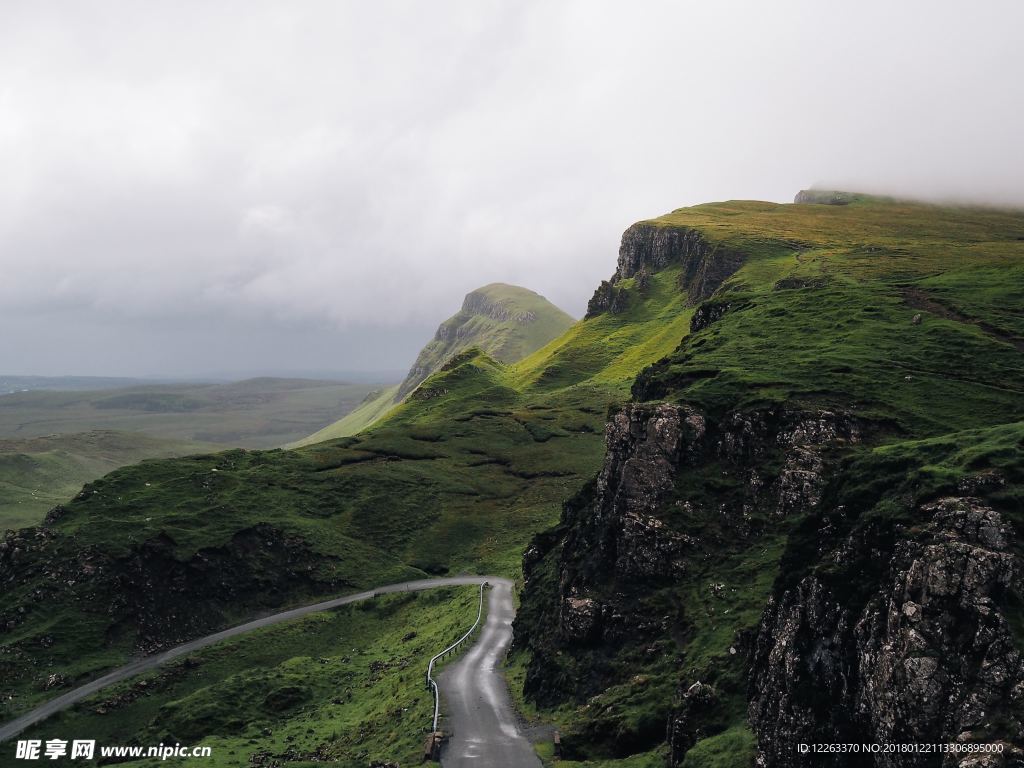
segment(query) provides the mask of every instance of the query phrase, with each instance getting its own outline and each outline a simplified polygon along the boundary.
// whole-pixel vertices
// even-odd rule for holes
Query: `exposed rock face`
[[[689,749],[695,744],[700,735],[699,727],[693,727],[695,721],[699,721],[701,712],[713,708],[716,703],[716,692],[712,686],[698,681],[687,687],[680,697],[680,702],[668,725],[666,739],[669,749],[669,764],[674,766],[680,763]]]
[[[672,488],[675,475],[683,455],[695,453],[706,433],[704,417],[691,408],[663,403],[653,407],[631,404],[612,416],[605,429],[606,455],[604,465],[597,479],[597,497],[595,508],[599,518],[611,515],[621,516],[627,513],[639,514],[656,509],[661,494]]]
[[[768,605],[759,635],[751,679],[750,719],[758,736],[760,766],[860,765],[852,756],[799,755],[792,745],[812,742],[923,743],[1005,742],[1002,756],[911,754],[875,754],[872,765],[889,767],[1012,765],[1024,758],[1024,730],[1021,719],[1024,690],[1024,662],[1015,644],[1003,606],[1005,593],[1019,576],[1019,566],[1008,545],[1012,532],[997,512],[973,497],[944,498],[920,509],[930,520],[919,534],[897,544],[888,575],[862,607],[850,603],[815,576],[809,576]],[[863,543],[847,541],[838,545],[834,557],[840,563],[844,552]]]
[[[619,284],[624,280],[635,277],[641,290],[649,281],[650,274],[675,264],[681,265],[680,289],[686,292],[691,303],[697,303],[711,296],[743,263],[743,255],[723,247],[710,244],[700,231],[684,227],[661,226],[650,223],[638,223],[630,227],[623,233],[616,272],[609,281],[602,282],[588,305],[587,318],[605,312],[617,313],[624,311],[628,304],[628,293]]]
[[[690,329],[691,333],[695,333],[708,327],[722,318],[731,308],[730,302],[705,302],[696,309],[691,320]]]
[[[608,281],[603,280],[588,303],[586,317],[589,318],[607,312],[613,314],[619,314],[625,311],[629,304],[629,293]]]
[[[665,610],[666,599],[647,602],[651,595],[684,583],[719,552],[741,541],[753,542],[767,521],[807,511],[819,502],[832,448],[861,439],[857,421],[837,411],[799,412],[775,409],[731,413],[716,423],[687,405],[633,403],[612,414],[606,426],[605,462],[591,487],[565,506],[561,527],[536,538],[524,557],[525,591],[516,630],[516,643],[530,645],[534,655],[527,675],[526,692],[542,702],[583,701],[615,681],[615,668],[606,665],[620,647],[625,654],[691,632],[688,617]],[[667,738],[677,761],[706,730],[708,711],[717,705],[714,687],[683,675],[675,708],[666,703],[667,726],[638,746],[651,747]],[[730,477],[734,492],[711,499],[680,493],[680,483],[694,476]],[[712,533],[696,536],[680,521],[701,519]],[[700,584],[714,595],[726,585]],[[567,657],[575,659],[566,672],[562,665]],[[565,733],[563,743],[572,744],[572,733]]]
[[[658,271],[674,263],[696,262],[706,257],[711,250],[704,237],[698,231],[691,229],[667,227],[643,223],[638,223],[630,227],[623,233],[615,276],[617,280],[629,278],[641,270]]]
[[[537,597],[536,607],[546,615],[535,624],[517,620],[517,643],[530,642],[530,637],[554,642],[548,648],[605,644],[635,643],[663,629],[662,616],[647,616],[626,598],[612,599],[599,586],[611,582],[646,584],[659,583],[685,570],[688,558],[699,556],[699,542],[668,526],[654,514],[665,496],[672,492],[679,467],[701,452],[707,434],[703,416],[691,408],[666,404],[652,406],[632,404],[612,416],[606,428],[606,453],[604,466],[585,494],[566,505],[564,516],[567,527],[538,536],[524,556],[525,579],[539,589],[555,588],[554,604]],[[541,696],[551,700],[567,692],[551,686],[555,679],[542,654],[527,683]],[[557,551],[566,555],[557,561],[557,584],[547,583],[538,573]],[[583,695],[601,682],[596,677],[572,680],[571,686]],[[557,627],[555,633],[541,627],[544,623]]]
[[[872,765],[884,768],[1018,765],[1024,762],[1024,658],[1015,640],[1007,599],[1020,591],[1021,568],[1011,545],[1013,532],[1003,516],[970,493],[980,488],[1002,488],[1005,477],[989,470],[958,481],[964,495],[924,504],[914,513],[921,525],[877,529],[852,521],[841,537],[822,510],[826,482],[837,466],[833,452],[865,438],[857,420],[836,411],[796,412],[777,409],[731,413],[717,421],[678,403],[633,403],[608,419],[604,466],[587,492],[566,505],[561,526],[536,539],[523,561],[526,584],[515,640],[532,648],[525,692],[543,702],[583,701],[617,682],[610,659],[691,631],[686,614],[666,613],[664,601],[644,601],[658,590],[670,590],[739,541],[751,553],[770,522],[797,515],[819,529],[798,572],[770,597],[759,628],[737,636],[728,651],[749,674],[749,718],[758,742],[758,766],[777,768]],[[712,732],[729,692],[687,673],[686,656],[680,659],[678,693],[666,718],[670,765],[680,765],[693,743]],[[995,742],[1005,744],[1003,755],[915,753],[813,755],[798,752],[800,743]],[[710,469],[715,475],[742,478],[742,484],[710,509],[708,499],[681,494],[681,482]],[[678,522],[680,512],[686,520],[714,520],[717,533],[695,536]],[[637,748],[650,749],[652,735],[630,734]],[[591,723],[585,737],[592,744],[604,728]],[[712,600],[729,586],[710,584]],[[571,750],[573,733],[562,735]],[[829,514],[847,515],[842,506]]]
[[[587,641],[592,639],[598,630],[601,612],[600,607],[593,599],[587,598],[566,597],[561,603],[560,612],[559,630],[566,638],[577,641]]]
[[[799,204],[847,205],[856,198],[855,194],[840,191],[826,190],[802,190],[794,197],[794,203]]]

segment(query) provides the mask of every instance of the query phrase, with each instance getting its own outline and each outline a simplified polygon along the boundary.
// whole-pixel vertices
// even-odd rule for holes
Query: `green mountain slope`
[[[398,386],[375,393],[354,410],[335,423],[295,443],[290,447],[300,447],[356,434],[382,418],[411,393],[416,387],[453,357],[467,349],[478,348],[502,363],[516,362],[564,333],[574,323],[572,318],[541,296],[525,288],[494,282],[466,294],[461,310],[442,323],[431,341],[422,349],[404,381]]]
[[[827,669],[846,670],[852,657],[866,670],[886,644],[874,605],[896,591],[888,567],[949,534],[923,506],[963,487],[1020,528],[1024,364],[1019,353],[1024,216],[1010,212],[944,208],[855,197],[838,206],[729,202],[683,209],[626,230],[615,276],[597,289],[586,319],[512,365],[472,346],[449,358],[388,415],[357,435],[289,451],[239,451],[125,467],[92,484],[47,526],[9,536],[0,554],[0,694],[9,715],[138,651],[150,651],[274,606],[417,574],[473,570],[526,575],[514,663],[532,707],[561,726],[566,755],[632,764],[750,765],[756,748],[782,766],[796,736],[823,742],[829,728],[853,739],[885,736],[851,728],[860,711],[889,717],[864,684],[862,704],[841,698],[834,713],[813,696],[840,684],[811,663],[814,648],[843,650]],[[1012,646],[1020,619],[1018,591],[1008,576],[988,605],[1000,607],[992,636]],[[958,647],[941,629],[965,615],[937,600],[950,617],[927,625],[934,658],[983,658],[987,648]],[[310,755],[324,740],[314,729],[308,737],[296,731],[295,749]],[[270,716],[269,729],[290,728],[291,713]],[[793,651],[771,651],[790,626]],[[364,738],[387,739],[383,726],[367,723]],[[252,733],[248,749],[255,753],[272,739]],[[791,659],[792,682],[771,661]],[[910,688],[891,683],[877,670],[879,690]],[[984,554],[998,575],[1005,557]],[[896,658],[901,670],[922,662]]]
[[[1024,366],[1020,301],[1024,284],[1024,217],[1022,213],[944,208],[844,194],[839,205],[779,205],[733,202],[683,209],[648,223],[668,238],[696,237],[696,251],[741,253],[743,263],[715,295],[697,307],[690,333],[673,352],[639,375],[631,402],[610,416],[605,461],[596,479],[567,504],[560,524],[535,539],[524,564],[527,583],[516,631],[527,696],[563,723],[562,744],[567,757],[613,760],[648,752],[673,765],[753,765],[813,766],[820,756],[800,756],[799,743],[1002,742],[1012,754],[1020,750],[1020,707],[1008,692],[1021,681],[1019,542],[1008,533],[1024,527]],[[986,711],[984,727],[963,701]],[[829,765],[862,765],[842,756]]]
[[[395,385],[371,393],[352,411],[337,421],[286,447],[297,448],[316,443],[357,434],[384,416],[394,408],[400,385]]]
[[[572,318],[538,294],[520,287],[494,282],[467,294],[460,311],[440,325],[433,340],[422,349],[396,395],[396,401],[404,398],[423,381],[459,352],[475,346],[500,362],[508,363],[517,361],[564,333],[573,323]]]
[[[38,524],[48,511],[58,504],[66,503],[88,482],[120,467],[147,459],[178,456],[212,450],[209,444],[161,439],[135,433],[104,431],[91,432],[20,439],[0,439],[0,530]]]
[[[628,396],[629,382],[643,366],[670,352],[678,341],[673,334],[639,356],[629,340],[644,344],[647,331],[666,322],[683,328],[691,310],[671,279],[658,280],[627,314],[582,320],[564,342],[550,344],[519,364],[506,366],[475,347],[453,357],[384,419],[359,435],[291,451],[237,451],[127,467],[89,485],[45,530],[17,533],[4,551],[21,550],[17,565],[0,558],[5,595],[3,615],[18,615],[11,629],[0,633],[0,661],[7,712],[16,712],[49,695],[43,684],[50,673],[63,675],[68,685],[138,651],[155,649],[270,607],[403,578],[461,570],[517,574],[521,553],[532,533],[556,522],[561,504],[599,465],[602,448],[601,430],[608,402]],[[42,563],[59,572],[60,578],[42,577]],[[577,369],[581,375],[560,381],[563,372]],[[31,601],[35,608],[18,614]]]

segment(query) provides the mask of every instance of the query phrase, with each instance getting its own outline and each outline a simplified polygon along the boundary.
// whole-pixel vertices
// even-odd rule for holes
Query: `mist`
[[[0,9],[0,372],[8,374],[178,376],[247,372],[401,370],[470,289],[495,280],[525,285],[579,317],[596,284],[613,271],[620,232],[631,223],[685,205],[739,197],[784,202],[811,185],[927,199],[1024,206],[1022,5],[1016,2],[714,3],[488,2],[87,2],[70,4],[4,3]]]

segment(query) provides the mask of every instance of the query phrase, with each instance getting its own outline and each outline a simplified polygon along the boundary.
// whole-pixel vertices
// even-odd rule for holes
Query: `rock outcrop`
[[[729,674],[711,670],[712,681],[697,674],[681,649],[676,697],[666,705],[666,728],[661,735],[629,731],[635,750],[666,740],[671,765],[679,765],[694,743],[719,731],[730,701],[747,700],[749,723],[757,742],[757,765],[766,768],[873,765],[882,768],[1024,765],[1024,660],[1013,622],[1020,620],[1010,596],[1020,592],[1021,572],[1011,527],[996,509],[971,492],[1005,488],[1004,475],[986,470],[958,483],[963,494],[920,504],[910,515],[920,523],[876,530],[872,521],[860,522],[825,492],[843,451],[870,436],[860,421],[840,411],[796,411],[778,408],[734,412],[715,420],[687,405],[663,403],[630,403],[608,418],[604,464],[593,483],[566,505],[560,527],[537,537],[524,559],[525,588],[516,641],[532,650],[525,692],[544,704],[596,702],[611,685],[626,685],[611,660],[629,654],[636,670],[638,649],[664,648],[671,638],[688,638],[695,630],[694,617],[666,609],[679,589],[706,589],[709,617],[715,617],[715,601],[738,585],[692,582],[693,575],[730,551],[759,552],[759,541],[785,520],[796,519],[818,532],[816,541],[795,537],[804,554],[787,562],[759,623],[735,635],[726,658],[749,679],[745,691],[730,690]],[[796,744],[959,744],[961,752],[802,754]],[[594,745],[603,731],[601,708],[588,708],[585,742]],[[570,754],[576,741],[571,729],[562,735]],[[996,745],[1002,753],[974,751],[980,744]],[[700,483],[711,483],[713,495],[702,494]],[[838,528],[829,521],[850,518]]]
[[[686,293],[690,303],[695,304],[711,296],[731,274],[737,271],[744,261],[743,254],[723,246],[710,243],[702,233],[694,229],[641,222],[630,227],[623,233],[616,271],[609,281],[603,281],[588,304],[587,318],[604,312],[619,313],[629,307],[629,292],[620,283],[634,277],[640,289],[650,280],[650,275],[673,265],[681,265],[680,289]]]
[[[871,764],[888,768],[911,766],[990,766],[1019,764],[1024,758],[1024,662],[1013,636],[1005,606],[1008,592],[1021,573],[1010,544],[1013,534],[999,513],[974,497],[947,497],[920,508],[927,522],[917,534],[896,543],[889,571],[862,606],[812,574],[771,601],[762,621],[751,674],[750,719],[759,740],[759,766],[861,765],[853,755],[801,755],[793,746],[800,743],[961,744],[963,753],[876,754]],[[848,539],[839,543],[830,558],[837,563],[865,542]],[[972,753],[969,744],[999,744],[1001,754]]]
[[[631,403],[611,415],[606,425],[604,463],[592,485],[565,506],[561,526],[536,538],[524,558],[526,588],[516,630],[517,644],[529,646],[533,652],[526,683],[527,694],[544,703],[581,702],[618,680],[608,659],[693,633],[693,617],[665,610],[677,588],[706,590],[711,598],[737,586],[692,582],[712,559],[739,546],[752,547],[773,520],[806,513],[820,501],[831,450],[860,440],[859,423],[845,414],[828,411],[809,412],[768,409],[733,413],[715,422],[689,405]],[[638,733],[631,736],[649,748],[667,737],[678,760],[700,734],[714,733],[714,723],[707,719],[718,696],[713,685],[680,674],[678,702],[665,701],[665,725],[645,743]],[[573,732],[566,732],[562,740],[572,748]],[[734,646],[732,655],[740,664],[740,651]]]

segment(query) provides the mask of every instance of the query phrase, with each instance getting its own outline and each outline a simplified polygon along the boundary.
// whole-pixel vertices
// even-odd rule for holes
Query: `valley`
[[[0,397],[0,530],[38,523],[50,509],[71,499],[83,485],[119,467],[148,459],[214,452],[228,447],[273,448],[304,436],[358,406],[375,389],[375,385],[292,379],[253,379],[231,383],[150,383],[123,379],[6,377],[0,383],[17,389]]]

